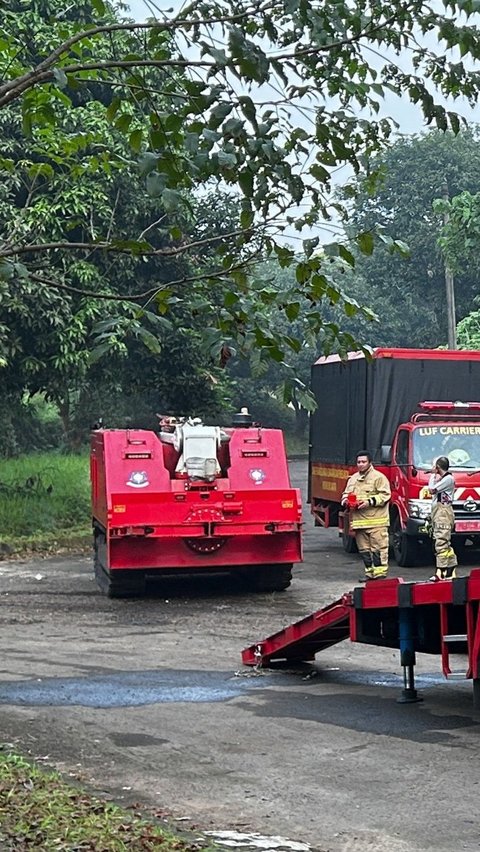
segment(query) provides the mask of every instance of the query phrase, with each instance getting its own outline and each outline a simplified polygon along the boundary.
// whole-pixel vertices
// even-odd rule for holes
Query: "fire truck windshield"
[[[480,426],[468,425],[439,424],[428,426],[424,425],[416,428],[413,433],[413,465],[421,470],[430,470],[439,456],[446,456],[449,460],[451,468],[462,469],[480,469]]]

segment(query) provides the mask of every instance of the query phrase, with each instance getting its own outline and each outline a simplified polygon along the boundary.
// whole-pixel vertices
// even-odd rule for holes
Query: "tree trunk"
[[[303,408],[295,406],[295,434],[298,438],[302,438],[306,437],[308,424],[308,412]]]
[[[66,396],[58,399],[56,401],[58,408],[60,418],[62,423],[63,435],[66,445],[70,447],[71,417],[71,409],[68,394]]]

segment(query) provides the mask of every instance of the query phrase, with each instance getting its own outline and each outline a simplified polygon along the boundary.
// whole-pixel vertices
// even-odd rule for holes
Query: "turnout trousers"
[[[357,547],[365,567],[365,574],[368,579],[379,579],[387,576],[388,570],[388,556],[389,542],[388,527],[384,526],[372,528],[355,530]]]
[[[433,506],[432,513],[432,531],[436,561],[436,566],[437,570],[436,575],[440,579],[444,579],[455,576],[455,569],[458,563],[456,555],[451,544],[451,537],[454,530],[455,523],[454,514],[452,507],[438,503]]]

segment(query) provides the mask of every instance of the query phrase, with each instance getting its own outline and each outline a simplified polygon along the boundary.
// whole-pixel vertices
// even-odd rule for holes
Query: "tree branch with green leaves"
[[[174,311],[179,297],[207,304],[212,278],[223,283],[215,307],[219,351],[227,337],[236,338],[245,353],[261,345],[279,358],[291,345],[271,311],[269,333],[259,334],[256,318],[265,282],[246,270],[261,255],[295,271],[288,299],[278,293],[276,316],[288,317],[289,304],[302,300],[310,305],[310,328],[327,350],[346,345],[336,324],[323,335],[327,307],[333,303],[360,317],[371,314],[339,287],[325,256],[353,265],[357,249],[369,256],[379,242],[393,252],[404,252],[404,243],[372,227],[349,231],[349,237],[323,246],[320,239],[325,222],[348,220],[349,205],[331,197],[332,174],[346,164],[357,175],[365,175],[373,158],[389,145],[396,123],[380,115],[386,94],[395,91],[419,106],[428,125],[459,130],[459,117],[441,104],[438,94],[477,100],[479,76],[448,50],[458,44],[462,57],[479,58],[480,40],[476,26],[457,22],[457,11],[468,17],[475,10],[463,2],[449,2],[442,13],[418,0],[370,1],[261,0],[246,4],[237,0],[203,0],[178,13],[140,23],[120,19],[112,6],[102,0],[83,0],[65,11],[56,0],[25,5],[18,0],[7,0],[0,28],[0,124],[7,142],[0,161],[3,188],[0,203],[0,278],[20,289],[28,279],[70,297],[137,303],[147,297],[162,315]],[[203,199],[230,192],[238,202],[238,223],[219,239],[215,233],[197,237],[194,216]],[[134,232],[120,207],[137,192],[145,195],[132,217],[138,227]],[[129,275],[116,276],[114,257],[122,258]],[[437,41],[438,49],[425,49],[418,35]],[[124,189],[126,181],[136,188],[133,195]],[[376,173],[370,173],[370,187],[375,190]],[[300,248],[289,248],[297,235]],[[187,268],[174,267],[183,257]],[[145,286],[145,269],[153,286]],[[367,57],[375,50],[375,66]],[[212,252],[206,265],[204,249]]]

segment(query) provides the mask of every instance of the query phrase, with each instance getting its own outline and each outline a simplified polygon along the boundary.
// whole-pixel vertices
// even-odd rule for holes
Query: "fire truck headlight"
[[[410,500],[408,503],[408,508],[409,516],[413,518],[419,518],[424,519],[428,517],[431,513],[431,500]]]

